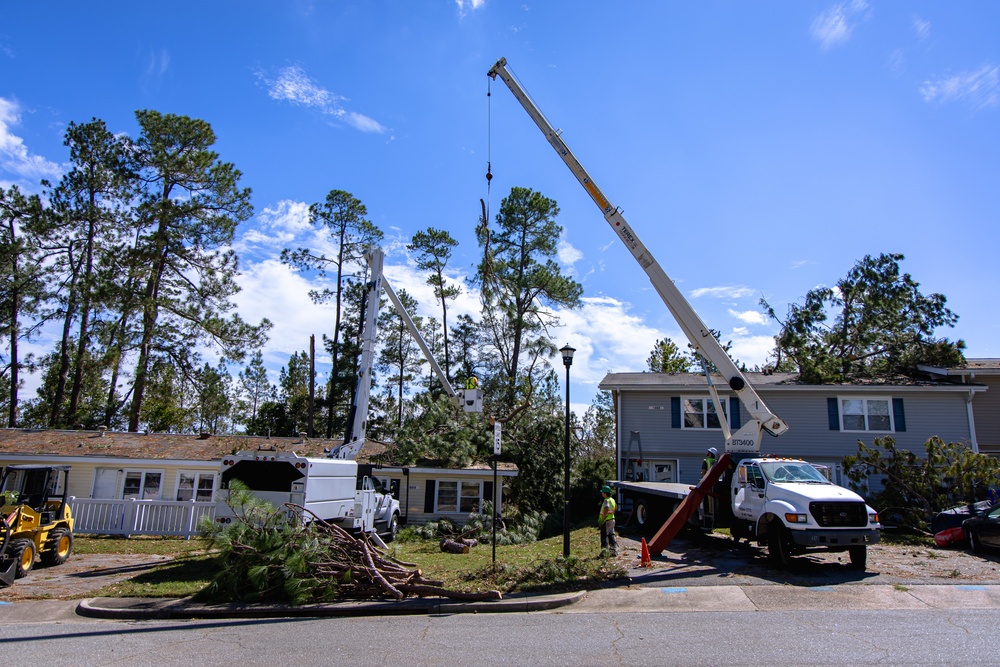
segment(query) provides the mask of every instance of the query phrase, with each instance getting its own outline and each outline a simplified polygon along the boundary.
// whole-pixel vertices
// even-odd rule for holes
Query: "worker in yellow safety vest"
[[[610,487],[606,485],[602,487],[601,492],[604,498],[602,503],[598,520],[602,553],[610,547],[610,551],[612,555],[617,555],[617,544],[615,532],[615,513],[617,509],[617,505],[615,500],[612,495],[612,491]]]
[[[467,379],[466,385],[466,389],[478,389],[478,380],[475,376],[471,376],[471,377]]]

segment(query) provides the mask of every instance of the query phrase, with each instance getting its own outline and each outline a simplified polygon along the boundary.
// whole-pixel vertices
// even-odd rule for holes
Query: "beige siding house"
[[[290,451],[302,456],[321,457],[343,441],[300,437],[258,437],[254,436],[121,433],[107,431],[15,429],[0,429],[0,466],[19,463],[69,464],[68,490],[80,533],[154,534],[193,535],[200,517],[213,514],[219,487],[220,462],[224,456],[243,450]],[[419,523],[445,516],[460,521],[472,511],[478,511],[484,498],[502,500],[503,484],[517,474],[516,466],[500,462],[494,489],[492,468],[482,465],[459,469],[432,467],[405,467],[379,465],[386,448],[383,443],[367,442],[356,460],[399,498],[404,520]]]

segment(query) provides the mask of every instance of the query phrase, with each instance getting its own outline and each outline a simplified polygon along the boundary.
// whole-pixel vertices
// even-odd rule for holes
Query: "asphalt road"
[[[992,664],[1000,653],[999,610],[845,610],[750,612],[627,613],[616,609],[586,613],[479,614],[341,619],[290,619],[166,622],[81,621],[61,619],[46,623],[0,625],[0,644],[6,665],[35,665],[41,660],[48,667],[125,664],[131,667],[154,666],[293,664],[302,667],[338,665],[506,665],[529,666],[642,665],[767,665],[771,667],[790,665],[949,665]]]

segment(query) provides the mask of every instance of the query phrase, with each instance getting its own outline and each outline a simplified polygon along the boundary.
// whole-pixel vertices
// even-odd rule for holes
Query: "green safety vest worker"
[[[466,389],[476,389],[478,386],[478,379],[474,376],[469,378],[468,379],[466,385]]]
[[[714,448],[709,448],[707,455],[703,462],[702,466],[703,470],[702,475],[706,474],[715,466],[716,460],[717,450]]]
[[[601,490],[606,496],[602,503],[599,518],[599,525],[602,525],[610,520],[614,520],[615,515],[617,508],[616,500],[610,495],[610,488],[606,491]]]

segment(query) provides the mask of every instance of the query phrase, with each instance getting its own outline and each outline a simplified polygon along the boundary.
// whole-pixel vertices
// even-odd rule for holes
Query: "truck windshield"
[[[802,462],[778,461],[763,461],[760,466],[768,480],[775,483],[816,483],[829,484],[828,480],[810,464]]]

